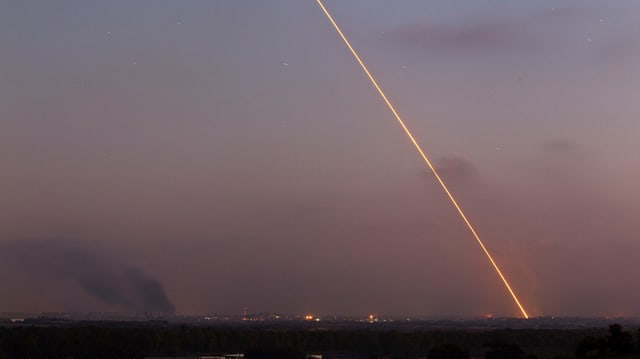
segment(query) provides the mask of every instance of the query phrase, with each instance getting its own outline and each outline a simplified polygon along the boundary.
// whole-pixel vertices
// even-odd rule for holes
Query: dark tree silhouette
[[[591,336],[587,336],[579,341],[575,354],[577,357],[598,356],[602,356],[606,351],[607,343],[604,338],[598,338]]]
[[[485,354],[485,359],[525,359],[524,351],[516,344],[495,343],[491,345],[491,349]]]
[[[607,338],[608,345],[611,352],[620,355],[627,355],[633,353],[634,347],[632,335],[628,332],[622,331],[622,327],[618,324],[613,324],[609,326],[610,335]]]
[[[435,347],[430,350],[428,354],[428,359],[469,359],[469,353],[464,349],[456,345],[450,344],[446,344],[441,346]]]

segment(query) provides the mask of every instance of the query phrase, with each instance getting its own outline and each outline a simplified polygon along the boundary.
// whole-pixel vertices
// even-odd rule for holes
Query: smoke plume
[[[161,282],[141,269],[114,260],[84,241],[63,239],[25,239],[5,242],[0,245],[5,258],[18,268],[28,272],[32,275],[41,277],[68,280],[73,282],[87,294],[107,304],[116,306],[126,311],[149,311],[169,313],[174,312],[174,307],[168,298]]]

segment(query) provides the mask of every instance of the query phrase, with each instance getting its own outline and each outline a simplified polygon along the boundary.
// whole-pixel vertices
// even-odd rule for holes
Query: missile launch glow
[[[422,158],[429,168],[464,222],[473,235],[479,245],[507,289],[524,318],[530,318],[509,284],[507,280],[494,260],[465,214],[426,155],[400,116],[366,66],[348,40],[324,5],[321,0],[316,0],[326,16],[329,20],[365,73],[400,125],[419,153]]]

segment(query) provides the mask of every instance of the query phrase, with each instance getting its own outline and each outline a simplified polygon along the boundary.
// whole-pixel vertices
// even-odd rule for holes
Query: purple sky
[[[244,305],[251,311],[330,314],[519,315],[516,308],[475,241],[314,1],[25,1],[11,0],[0,3],[0,255],[0,311],[116,310],[175,307],[177,313],[239,313]],[[325,2],[434,162],[532,315],[640,315],[636,265],[640,257],[640,119],[640,3],[589,1],[329,1]]]

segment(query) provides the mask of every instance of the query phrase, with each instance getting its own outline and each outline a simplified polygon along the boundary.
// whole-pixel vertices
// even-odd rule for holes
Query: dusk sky
[[[459,316],[519,316],[519,312],[469,231],[314,0],[240,1],[236,0],[42,1],[3,0],[0,7],[0,312],[160,310],[186,314],[258,312]],[[326,4],[438,169],[531,315],[639,316],[640,199],[640,1],[438,1],[326,0]]]

